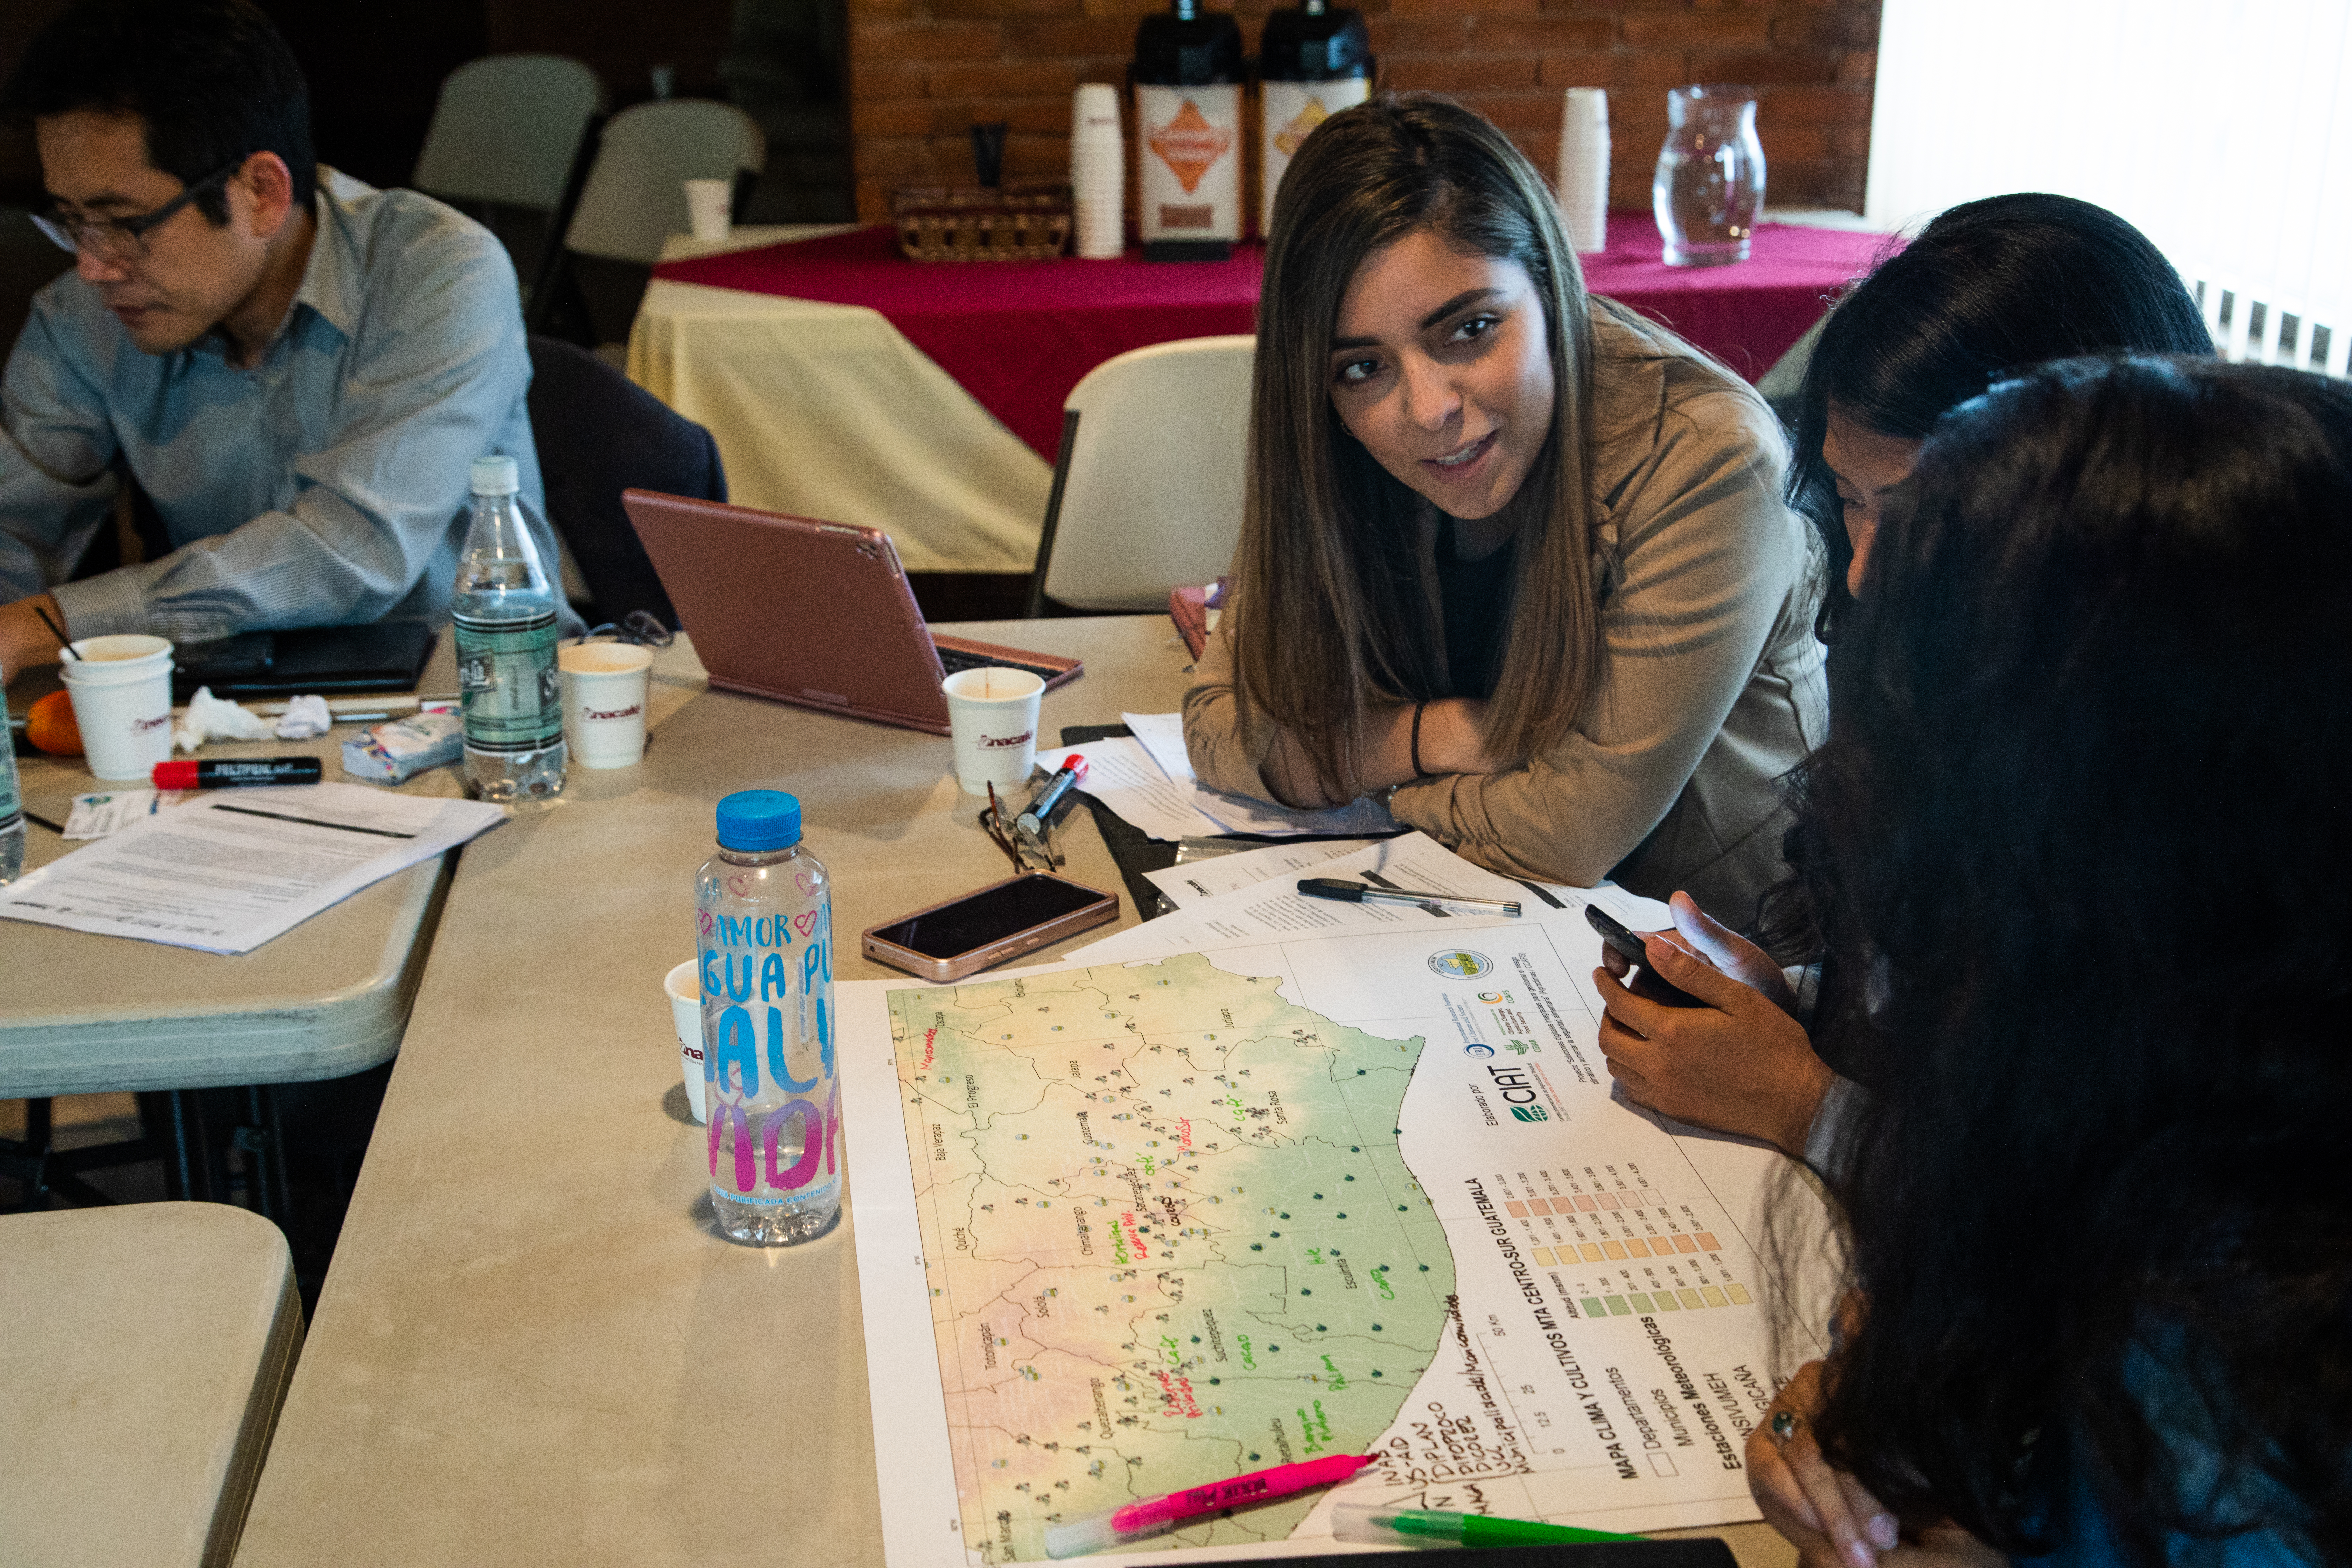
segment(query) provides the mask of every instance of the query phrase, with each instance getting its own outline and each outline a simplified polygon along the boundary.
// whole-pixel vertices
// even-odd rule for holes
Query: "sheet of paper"
[[[1196,782],[1183,737],[1181,713],[1152,714],[1121,713],[1121,718],[1168,778],[1181,783]]]
[[[1293,844],[1276,844],[1210,858],[1184,862],[1164,869],[1145,873],[1146,879],[1159,888],[1171,903],[1180,909],[1275,878],[1304,872],[1324,862],[1365,847],[1368,840],[1315,840]]]
[[[1181,713],[1147,714],[1124,713],[1120,716],[1170,780],[1195,787],[1194,807],[1222,824],[1227,833],[1269,836],[1301,834],[1352,835],[1393,832],[1398,825],[1386,808],[1367,799],[1318,811],[1301,811],[1199,786],[1183,739]]]
[[[199,800],[141,821],[38,868],[0,891],[0,917],[228,953],[248,952],[364,887],[417,862],[438,855],[505,819],[502,808],[484,803],[402,795],[362,785],[337,783],[295,787],[210,792]]]
[[[876,1426],[893,1435],[879,1479],[888,1568],[961,1568],[1040,1559],[1045,1525],[1262,1467],[1343,1452],[1379,1456],[1340,1496],[1634,1531],[1755,1519],[1740,1451],[1774,1391],[1757,1239],[1761,1200],[1783,1163],[1770,1150],[1665,1122],[1617,1099],[1595,1043],[1599,940],[1581,919],[1587,894],[1569,889],[1523,920],[1412,920],[1361,929],[1288,931],[1108,963],[1090,949],[1069,962],[949,985],[863,982],[839,986],[846,1142],[866,1335]],[[1328,1493],[1268,1505],[1178,1531],[1174,1550],[1215,1558],[1331,1552]],[[1433,873],[1438,862],[1406,838],[1394,866]],[[1168,1563],[1166,1544],[1096,1561]]]
[[[61,836],[68,840],[89,840],[106,837],[164,809],[179,805],[192,791],[159,791],[152,788],[133,788],[118,791],[76,795]]]
[[[1518,900],[1525,918],[1558,912],[1543,895],[1580,912],[1585,901],[1594,901],[1637,929],[1654,929],[1668,922],[1666,907],[1613,888],[1578,889],[1546,886],[1541,895],[1524,884],[1476,867],[1418,832],[1373,843],[1316,865],[1269,875],[1259,882],[1181,907],[1177,912],[1129,928],[1077,952],[1090,957],[1121,959],[1310,932],[1367,931],[1410,927],[1455,929],[1511,921],[1511,917],[1444,904],[1346,903],[1305,898],[1295,890],[1301,875],[1369,880],[1398,889]]]
[[[1318,835],[1364,835],[1394,831],[1398,824],[1385,808],[1367,799],[1325,810],[1304,812],[1209,790],[1197,784],[1182,747],[1179,715],[1123,715],[1132,728],[1140,721],[1150,736],[1123,737],[1038,752],[1037,761],[1050,771],[1073,752],[1087,756],[1091,773],[1082,790],[1108,805],[1125,821],[1160,839],[1237,833],[1270,836]],[[1091,770],[1108,765],[1099,778]]]
[[[1079,790],[1105,804],[1122,819],[1153,837],[1167,840],[1189,837],[1215,836],[1227,831],[1223,825],[1201,812],[1192,802],[1200,791],[1189,782],[1171,781],[1139,741],[1118,736],[1073,747],[1038,752],[1037,762],[1050,773],[1073,753],[1087,758],[1088,773]]]

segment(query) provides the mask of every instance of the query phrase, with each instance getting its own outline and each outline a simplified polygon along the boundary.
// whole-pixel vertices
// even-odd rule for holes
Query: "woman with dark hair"
[[[1796,458],[1788,495],[1812,525],[1825,568],[1816,626],[1830,642],[1860,595],[1884,497],[1910,472],[1924,437],[1942,413],[2033,363],[2098,352],[2210,354],[2213,342],[2175,269],[2131,224],[2090,203],[2047,194],[2012,194],[1954,206],[1851,289],[1825,321],[1796,397]],[[1759,913],[1761,947],[1676,900],[1676,931],[1659,951],[1660,973],[1710,1006],[1670,1011],[1604,983],[1610,1015],[1600,1041],[1616,1077],[1635,1100],[1684,1120],[1767,1139],[1792,1154],[1822,1155],[1835,1118],[1819,1115],[1853,1092],[1815,1049],[1779,963],[1810,964],[1822,957],[1832,912],[1807,875],[1822,827],[1819,812],[1805,809],[1806,773],[1791,780],[1799,815],[1782,847],[1792,876],[1769,892]],[[1867,1007],[1864,975],[1832,963],[1820,971],[1814,1037],[1822,1015]]]
[[[1268,246],[1255,374],[1246,510],[1232,602],[1201,663],[1184,710],[1188,750],[1204,784],[1308,807],[1376,793],[1403,820],[1497,871],[1585,885],[1612,875],[1639,891],[1686,889],[1739,918],[1780,874],[1775,781],[1822,736],[1822,693],[1801,527],[1779,500],[1786,451],[1777,422],[1753,390],[1665,330],[1588,296],[1543,178],[1489,121],[1444,100],[1389,98],[1334,114],[1306,141],[1283,180]]]
[[[1797,394],[1790,500],[1813,525],[1828,568],[1818,623],[1826,641],[1856,596],[1885,491],[1908,472],[1922,440],[1940,415],[2017,371],[2053,359],[2116,352],[2211,355],[2210,331],[2173,267],[2136,227],[2101,206],[2063,195],[2024,192],[1953,206],[1853,288],[1826,319]]]
[[[1848,1304],[1834,1350],[1789,1384],[1747,1454],[1766,1514],[1817,1568],[1921,1561],[2256,1564],[2352,1561],[2352,1189],[2340,1153],[2352,1069],[2341,1032],[2352,992],[2352,826],[2340,799],[2352,739],[2352,387],[2300,373],[2187,359],[2055,363],[1996,389],[1943,420],[1887,504],[1864,595],[1840,627],[1832,737],[1812,768],[1842,957],[1877,975],[1875,1007],[1836,1022],[1874,1090],[1842,1121],[1835,1156]]]

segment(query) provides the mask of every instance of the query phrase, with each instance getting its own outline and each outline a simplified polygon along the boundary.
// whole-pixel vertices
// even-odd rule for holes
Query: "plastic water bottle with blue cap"
[[[795,796],[769,789],[728,795],[717,806],[718,853],[703,864],[697,878],[697,923],[711,1203],[722,1234],[745,1245],[790,1246],[825,1234],[839,1217],[844,1167],[835,1032],[829,880],[825,868],[801,844],[801,808]]]
[[[557,658],[558,606],[554,582],[540,558],[519,504],[519,467],[512,456],[476,458],[471,470],[472,516],[453,594],[453,623],[463,717],[465,773],[469,788],[483,800],[504,802],[554,795],[563,788],[567,759]]]

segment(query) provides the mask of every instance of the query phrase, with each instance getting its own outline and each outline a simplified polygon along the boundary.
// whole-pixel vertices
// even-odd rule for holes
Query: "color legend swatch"
[[[1553,1283],[1585,1317],[1643,1315],[1755,1306],[1750,1285],[1733,1279],[1713,1219],[1643,1184],[1637,1170],[1604,1166],[1496,1173],[1496,1191],[1533,1263],[1554,1273]]]

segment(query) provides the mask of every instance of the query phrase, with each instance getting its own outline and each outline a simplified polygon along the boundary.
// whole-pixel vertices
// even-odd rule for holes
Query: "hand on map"
[[[1804,1364],[1775,1397],[1765,1422],[1749,1434],[1745,1448],[1752,1494],[1773,1528],[1798,1549],[1800,1568],[1994,1568],[2008,1562],[2003,1554],[1948,1521],[1927,1527],[1907,1541],[1901,1539],[1898,1522],[1853,1477],[1831,1466],[1822,1457],[1810,1421],[1821,1400],[1822,1362]],[[1782,1443],[1772,1436],[1772,1415],[1785,1410],[1798,1419],[1795,1430]]]
[[[1618,978],[1629,965],[1613,952],[1593,977],[1606,1008],[1599,1042],[1613,1076],[1631,1100],[1677,1120],[1768,1141],[1799,1158],[1832,1073],[1812,1050],[1784,976],[1761,950],[1708,918],[1685,894],[1677,892],[1671,902],[1676,923],[1674,931],[1644,934],[1645,950],[1658,976],[1707,1005],[1703,1007],[1671,1007],[1642,997]]]

